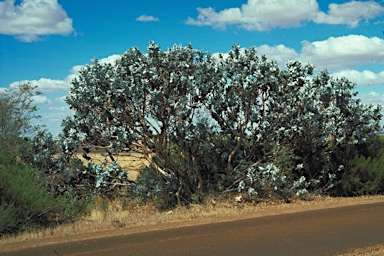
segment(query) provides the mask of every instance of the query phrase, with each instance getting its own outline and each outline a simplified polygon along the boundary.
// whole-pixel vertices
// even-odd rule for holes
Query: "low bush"
[[[380,194],[384,192],[384,142],[382,136],[378,136],[370,141],[368,143],[363,149],[357,149],[353,157],[348,162],[346,165],[346,169],[341,179],[341,185],[343,194],[347,196],[354,196],[372,194]]]
[[[28,228],[32,228],[46,226],[58,222],[61,215],[64,209],[65,203],[64,197],[56,197],[52,194],[48,193],[44,185],[44,179],[41,171],[32,168],[18,161],[10,161],[5,154],[0,151],[0,235],[18,232]]]
[[[78,216],[89,214],[92,207],[93,197],[88,195],[80,195],[69,185],[61,192],[51,189],[51,185],[50,175],[41,170],[19,160],[13,155],[8,155],[0,150],[0,236],[6,234],[17,233],[25,230],[46,227],[66,222],[74,221]]]
[[[151,202],[158,210],[162,211],[169,210],[177,206],[177,205],[188,204],[190,200],[183,184],[177,177],[171,175],[166,178],[164,176],[156,174],[156,170],[150,167],[146,167],[141,173],[138,178],[136,183],[131,186],[131,190],[130,192],[133,197],[137,197],[142,203],[147,203]]]
[[[382,193],[384,192],[384,155],[380,155],[382,156],[371,158],[373,157],[358,156],[353,159],[353,166],[346,171],[344,173],[342,180],[342,186],[344,193],[348,196],[371,195]]]

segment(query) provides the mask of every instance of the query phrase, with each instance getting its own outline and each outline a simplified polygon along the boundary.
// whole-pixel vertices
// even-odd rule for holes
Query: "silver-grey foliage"
[[[308,189],[328,188],[330,180],[335,180],[334,173],[341,168],[332,166],[332,154],[341,146],[361,143],[380,130],[380,106],[366,105],[356,98],[355,85],[345,78],[331,78],[325,70],[313,76],[313,66],[294,61],[288,62],[286,69],[280,69],[275,62],[267,60],[264,56],[258,56],[254,48],[242,50],[236,44],[226,57],[215,59],[208,54],[194,49],[190,46],[177,46],[163,51],[151,41],[145,54],[136,48],[131,48],[114,64],[100,64],[97,59],[82,70],[79,77],[73,80],[67,102],[75,114],[64,121],[64,137],[74,145],[81,140],[86,151],[95,146],[105,151],[106,156],[114,160],[114,155],[124,150],[140,152],[165,181],[175,177],[178,185],[190,195],[209,190],[227,191],[240,184],[239,191],[248,188],[249,195],[259,193],[267,183],[275,190],[286,187],[298,194],[306,193]],[[95,167],[99,176],[96,186],[102,186],[107,170],[102,171]],[[284,157],[289,157],[288,163]]]

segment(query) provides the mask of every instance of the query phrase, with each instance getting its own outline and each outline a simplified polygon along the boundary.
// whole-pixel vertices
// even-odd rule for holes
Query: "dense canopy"
[[[371,136],[380,131],[380,106],[364,105],[356,96],[353,83],[345,78],[333,78],[324,70],[315,75],[313,66],[294,61],[288,62],[284,70],[275,63],[257,55],[255,48],[244,49],[234,45],[231,51],[217,58],[188,46],[177,46],[163,51],[151,41],[145,54],[136,48],[131,48],[114,64],[100,64],[97,59],[82,70],[79,77],[74,80],[66,100],[75,114],[64,121],[64,137],[76,146],[81,138],[86,152],[93,146],[101,147],[112,160],[114,155],[122,151],[138,151],[151,163],[151,167],[159,173],[158,182],[166,184],[155,188],[164,191],[166,186],[179,197],[188,199],[203,192],[214,191],[222,192],[234,190],[246,191],[250,194],[287,193],[306,193],[308,189],[328,189],[337,178],[337,173],[344,169],[340,161],[335,161],[335,156],[344,146],[364,143]]]

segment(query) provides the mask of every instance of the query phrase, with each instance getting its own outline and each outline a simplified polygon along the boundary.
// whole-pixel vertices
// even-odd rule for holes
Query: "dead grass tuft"
[[[340,254],[334,255],[337,256],[380,256],[384,255],[384,244],[378,244],[380,245],[371,246],[363,248],[354,249],[348,252]]]

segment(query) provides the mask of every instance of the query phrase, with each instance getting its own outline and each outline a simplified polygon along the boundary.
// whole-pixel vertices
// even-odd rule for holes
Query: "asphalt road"
[[[112,237],[49,245],[5,253],[1,255],[24,255],[33,256],[56,255],[161,255],[290,255],[298,256],[303,255],[333,255],[338,252],[342,252],[349,249],[384,243],[384,202],[319,210],[254,218],[194,226],[123,235]]]

